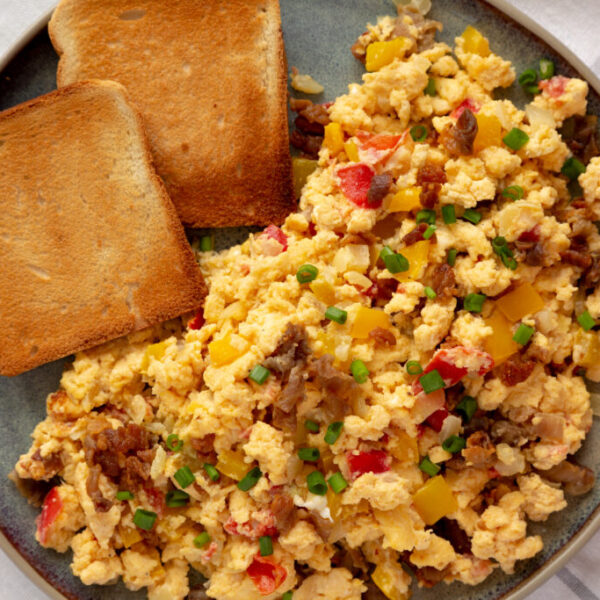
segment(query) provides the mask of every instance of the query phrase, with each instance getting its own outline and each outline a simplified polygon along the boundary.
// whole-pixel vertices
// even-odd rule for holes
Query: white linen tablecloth
[[[508,0],[533,18],[576,53],[580,59],[600,76],[600,0]],[[600,600],[600,532],[598,532],[569,564],[536,591],[529,596],[528,600]],[[6,54],[31,26],[53,6],[56,0],[0,0],[0,63]],[[48,596],[41,591],[19,571],[5,554],[0,551],[0,600],[16,600],[21,598],[29,600],[48,600]]]

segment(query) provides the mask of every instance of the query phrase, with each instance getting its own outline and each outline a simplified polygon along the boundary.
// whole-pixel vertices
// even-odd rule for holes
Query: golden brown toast
[[[0,346],[0,374],[13,375],[58,358],[198,308],[206,291],[203,280],[174,208],[154,169],[140,114],[131,105],[122,86],[114,82],[93,81],[77,83],[0,113],[0,194],[3,202],[0,217],[0,326],[3,336]]]
[[[288,140],[286,70],[278,0],[61,0],[48,26],[52,42],[60,57],[57,79],[59,87],[89,78],[110,79],[125,85],[142,113],[156,164],[185,226],[202,227],[279,224],[295,207],[293,193]]]

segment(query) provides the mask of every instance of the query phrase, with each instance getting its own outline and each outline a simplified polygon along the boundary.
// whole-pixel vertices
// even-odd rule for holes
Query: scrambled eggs
[[[475,28],[468,28],[452,49],[444,43],[423,43],[426,20],[411,11],[371,26],[353,48],[370,71],[329,107],[319,159],[302,192],[299,213],[226,251],[198,254],[210,289],[203,311],[186,322],[170,322],[79,354],[62,376],[60,390],[48,397],[48,416],[33,432],[33,446],[15,465],[18,478],[53,482],[38,521],[37,538],[44,547],[73,552],[72,571],[86,584],[109,584],[121,578],[130,590],[147,589],[150,600],[216,599],[357,600],[363,596],[405,600],[410,594],[409,564],[420,585],[456,581],[478,585],[497,567],[510,574],[517,562],[542,550],[541,536],[527,534],[527,520],[540,521],[566,506],[564,493],[585,493],[593,483],[591,471],[571,461],[593,423],[583,374],[600,381],[600,339],[595,324],[600,315],[599,233],[591,221],[600,218],[600,156],[561,127],[586,114],[587,83],[552,74],[529,83],[537,94],[524,111],[490,93],[514,83],[515,71]],[[189,567],[207,576],[206,587],[190,592]]]

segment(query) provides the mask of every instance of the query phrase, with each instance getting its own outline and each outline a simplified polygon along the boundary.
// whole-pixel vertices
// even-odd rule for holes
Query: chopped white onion
[[[549,110],[537,106],[532,104],[527,104],[525,111],[531,127],[544,126],[552,128],[556,128],[556,123],[552,114]]]
[[[411,6],[415,8],[423,15],[425,15],[431,10],[432,4],[431,0],[393,0],[396,6]]]
[[[446,440],[453,435],[459,435],[462,427],[462,420],[458,417],[454,415],[448,415],[443,422],[439,435],[440,442],[442,443]]]
[[[319,94],[324,91],[324,87],[315,80],[309,74],[301,74],[293,71],[291,77],[291,86],[296,90],[308,94]]]
[[[444,408],[445,404],[445,394],[443,390],[438,390],[429,394],[422,392],[415,398],[415,403],[411,411],[411,415],[416,423],[420,423],[424,421],[432,414],[438,410]]]

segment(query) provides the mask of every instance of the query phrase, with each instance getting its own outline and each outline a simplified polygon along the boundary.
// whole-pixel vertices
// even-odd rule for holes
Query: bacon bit
[[[398,285],[398,281],[394,279],[382,279],[375,283],[364,292],[366,296],[375,299],[379,299],[385,301],[389,301],[392,297],[394,292],[401,291]]]
[[[421,423],[416,425],[417,433],[417,437],[418,439],[422,438],[424,434],[426,429],[425,425]]]
[[[216,552],[218,548],[217,544],[213,540],[209,545],[205,552],[201,555],[201,561],[204,562],[208,562],[213,556]]]
[[[377,343],[388,346],[396,346],[396,339],[393,333],[385,328],[377,327],[369,332],[368,337],[372,339]]]
[[[261,595],[270,595],[284,582],[287,577],[287,570],[281,565],[275,562],[274,558],[270,557],[264,557],[257,554],[250,565],[246,570],[248,575]]]
[[[196,313],[194,317],[188,322],[188,328],[194,330],[198,330],[204,325],[205,321],[203,314],[203,310],[199,309]]]
[[[388,193],[393,180],[389,173],[383,173],[374,176],[371,181],[371,185],[367,194],[367,203],[369,207],[379,207],[385,197]]]
[[[536,362],[530,359],[524,360],[521,354],[516,354],[511,357],[499,367],[499,377],[504,385],[511,387],[526,380],[530,376],[534,369]]]
[[[165,498],[164,494],[156,488],[152,487],[145,487],[144,490],[148,498],[149,503],[155,510],[159,517],[162,517],[166,509]]]
[[[36,520],[37,531],[39,540],[42,545],[46,544],[48,535],[48,530],[55,521],[63,508],[63,503],[58,491],[58,486],[53,488],[52,488],[45,498],[42,507],[42,511]]]
[[[522,232],[519,237],[518,240],[522,242],[538,242],[540,239],[540,235],[541,229],[540,225],[536,225],[535,227],[529,230]]]
[[[481,108],[480,104],[474,100],[467,98],[453,110],[450,116],[455,119],[458,119],[467,108],[473,113],[478,113]]]
[[[372,450],[365,452],[360,452],[356,454],[349,452],[346,457],[352,478],[355,479],[366,473],[382,473],[390,470],[390,458],[386,451],[382,450]]]
[[[369,206],[367,196],[374,176],[374,172],[369,166],[359,163],[338,170],[337,174],[340,179],[340,189],[348,199],[359,207],[370,208],[378,208],[375,205]]]
[[[426,419],[426,421],[431,428],[435,431],[439,433],[443,427],[443,423],[449,415],[449,411],[445,408],[439,410],[435,412]]]
[[[563,95],[565,91],[570,78],[559,75],[547,80],[543,80],[538,83],[539,88],[549,96],[552,98],[556,99]]]
[[[311,221],[308,225],[308,232],[311,237],[313,237],[315,236],[317,232],[315,223],[314,223]]]
[[[285,233],[278,227],[272,224],[267,226],[263,233],[269,238],[274,240],[278,242],[283,247],[283,251],[286,251],[288,247],[288,239]]]

